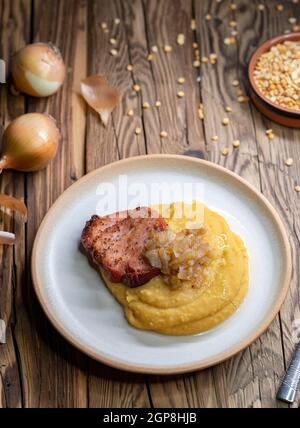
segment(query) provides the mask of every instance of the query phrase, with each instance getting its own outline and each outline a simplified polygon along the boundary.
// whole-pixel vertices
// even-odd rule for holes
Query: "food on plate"
[[[206,229],[202,226],[198,228],[188,229],[184,229],[176,233],[176,232],[170,229],[159,233],[151,233],[151,237],[146,243],[144,255],[150,261],[151,265],[159,269],[165,282],[173,288],[199,288],[203,286],[203,266],[212,258],[212,253],[208,243],[205,242],[205,235]]]
[[[94,216],[87,223],[82,234],[81,243],[92,262],[99,269],[108,288],[124,309],[125,315],[130,324],[139,329],[150,330],[169,335],[187,335],[202,332],[216,326],[235,312],[246,295],[248,287],[248,254],[242,239],[232,231],[224,218],[219,214],[203,205],[203,222],[199,225],[195,200],[192,205],[183,204],[182,216],[176,216],[176,204],[130,210],[103,217]]]
[[[121,282],[131,287],[139,286],[146,283],[152,278],[160,273],[159,269],[151,265],[147,259],[143,256],[143,251],[146,243],[149,238],[152,231],[161,231],[166,228],[166,224],[165,220],[157,215],[153,219],[154,211],[147,208],[137,208],[112,215],[101,217],[94,215],[87,223],[82,234],[81,243],[92,261],[95,265],[100,267],[105,271],[108,278],[113,282]]]

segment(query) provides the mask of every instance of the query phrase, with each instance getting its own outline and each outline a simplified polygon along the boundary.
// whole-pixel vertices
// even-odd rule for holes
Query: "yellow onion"
[[[12,65],[11,69],[15,87],[20,91],[32,96],[41,97],[52,95],[59,89],[63,82],[65,77],[65,66],[60,52],[57,47],[56,47],[50,43],[34,43],[24,47],[15,54],[12,60]]]
[[[2,146],[2,153],[0,159],[0,170],[7,169],[13,169],[26,172],[36,171],[44,168],[56,154],[60,138],[60,133],[55,121],[50,115],[39,113],[30,113],[20,116],[11,122],[4,132]]]
[[[3,194],[1,192],[0,197],[0,205],[18,212],[18,213],[22,215],[24,222],[28,221],[27,220],[27,208],[23,201],[19,199],[13,197],[9,195]]]

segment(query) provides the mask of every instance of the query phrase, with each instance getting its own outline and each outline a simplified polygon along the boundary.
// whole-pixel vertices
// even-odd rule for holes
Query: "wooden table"
[[[300,196],[293,187],[300,182],[300,131],[282,127],[267,120],[248,102],[238,102],[238,96],[247,93],[247,63],[252,52],[263,40],[292,28],[289,17],[297,17],[300,22],[300,4],[283,0],[284,11],[277,11],[278,1],[236,0],[237,9],[232,11],[230,0],[89,0],[0,0],[0,57],[8,62],[12,53],[31,41],[51,41],[60,48],[68,68],[67,77],[62,89],[51,98],[41,99],[11,95],[8,85],[1,85],[0,102],[2,130],[14,118],[25,112],[48,112],[57,119],[62,133],[61,146],[55,159],[46,170],[31,175],[5,171],[1,177],[1,191],[25,199],[29,209],[28,223],[24,226],[2,212],[1,227],[18,233],[19,241],[15,247],[0,247],[0,316],[7,324],[7,343],[0,345],[0,407],[241,407],[284,407],[275,397],[279,382],[295,346],[292,339],[299,329],[300,308],[298,247],[300,238],[299,206]],[[290,290],[280,313],[265,334],[243,352],[224,363],[207,370],[190,374],[166,377],[135,375],[115,370],[95,362],[72,347],[51,326],[36,299],[30,278],[30,260],[32,244],[39,225],[50,206],[63,191],[80,177],[100,166],[122,158],[146,153],[182,153],[206,158],[235,171],[261,190],[281,214],[289,233],[293,252],[294,273]],[[98,116],[88,108],[78,94],[78,81],[91,73],[102,73],[123,92],[121,103],[114,112],[106,130],[100,123]],[[199,43],[201,57],[216,53],[217,61],[215,65],[202,63],[200,69],[193,66],[193,43]],[[234,29],[237,21],[236,43],[228,45],[223,41]],[[112,37],[117,39],[118,56],[110,55]],[[152,46],[158,46],[159,51],[150,62],[147,58]],[[269,127],[274,130],[275,138],[270,142],[264,133]],[[185,44],[181,47],[175,42],[179,33],[185,34]],[[204,120],[199,119],[198,104],[203,102]],[[131,89],[134,83],[140,84],[142,90],[137,94]],[[284,164],[287,157],[295,159],[290,169]],[[240,81],[240,94],[231,83],[236,79]],[[163,48],[167,43],[173,47],[172,53],[165,53]],[[234,139],[242,141],[239,149],[232,149]],[[160,139],[160,130],[168,131],[168,138]],[[229,126],[222,126],[223,117],[230,117]],[[230,147],[230,153],[225,157],[221,152],[224,147]],[[179,76],[186,78],[183,86],[176,83]],[[186,96],[180,100],[177,96],[178,90],[183,90]],[[197,22],[196,30],[190,29],[193,16]],[[150,102],[151,108],[141,109],[144,101]],[[126,116],[129,108],[134,109],[134,117]],[[135,136],[135,127],[143,129],[141,135]],[[157,99],[161,101],[161,108],[152,107]],[[108,32],[103,31],[102,22],[108,23]],[[127,64],[133,64],[133,72],[126,71]],[[219,135],[219,142],[210,140],[213,135]],[[225,106],[232,106],[232,113],[225,112]],[[258,4],[266,5],[260,12]]]

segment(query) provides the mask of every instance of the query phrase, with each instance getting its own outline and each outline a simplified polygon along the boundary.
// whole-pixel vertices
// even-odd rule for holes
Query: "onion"
[[[15,54],[12,60],[12,74],[15,86],[18,90],[27,94],[38,97],[44,97],[54,94],[59,89],[63,82],[65,77],[65,66],[60,52],[57,47],[56,47],[50,43],[37,43],[33,44],[30,44],[24,47]]]
[[[23,115],[12,121],[5,131],[3,136],[2,151],[0,159],[0,170],[7,169],[13,169],[25,172],[37,171],[43,169],[56,154],[60,138],[60,134],[55,121],[50,115],[38,113],[29,113]]]
[[[146,251],[145,255],[151,265],[152,266],[161,269],[162,265],[160,257],[158,254],[158,250],[154,249],[156,250],[152,250]]]

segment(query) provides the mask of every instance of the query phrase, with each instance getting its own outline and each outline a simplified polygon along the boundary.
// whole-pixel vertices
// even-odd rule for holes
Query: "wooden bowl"
[[[300,41],[300,32],[291,33],[277,36],[266,41],[254,52],[250,60],[248,68],[248,76],[250,84],[250,93],[253,103],[260,112],[273,121],[282,125],[295,128],[300,128],[300,111],[293,110],[278,106],[278,105],[267,98],[261,93],[254,80],[254,72],[255,66],[260,56],[264,53],[270,50],[271,47],[280,43],[287,41]]]

